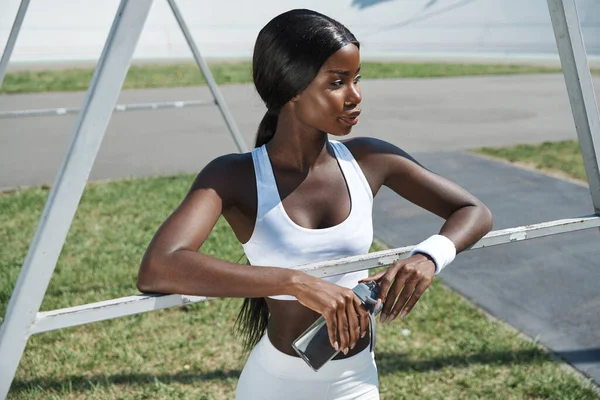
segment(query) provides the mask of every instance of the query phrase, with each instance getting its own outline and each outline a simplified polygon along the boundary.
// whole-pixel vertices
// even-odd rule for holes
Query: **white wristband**
[[[410,257],[416,253],[422,253],[430,256],[433,260],[436,267],[435,274],[437,275],[442,269],[453,261],[456,255],[456,249],[454,243],[449,239],[442,235],[436,234],[415,246],[411,252]]]

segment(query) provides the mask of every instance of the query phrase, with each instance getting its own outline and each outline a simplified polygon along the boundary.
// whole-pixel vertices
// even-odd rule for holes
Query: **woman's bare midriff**
[[[279,300],[267,298],[267,302],[270,312],[270,317],[267,329],[268,337],[271,342],[279,351],[292,356],[298,356],[291,346],[293,341],[307,329],[320,315],[297,301],[293,300]],[[364,338],[359,339],[354,349],[350,349],[346,355],[341,352],[333,359],[340,359],[349,357],[358,353],[364,349],[369,345],[369,333]]]
[[[247,153],[243,155],[235,171],[223,179],[235,179],[232,183],[234,201],[231,206],[223,210],[223,215],[233,230],[240,243],[246,243],[252,237],[257,213],[257,198],[256,179],[254,171],[254,166],[251,154]],[[296,301],[267,299],[270,315],[267,331],[269,339],[276,348],[287,355],[299,357],[290,344],[309,327],[320,315]],[[363,338],[359,339],[354,349],[350,349],[345,356],[341,351],[334,359],[346,358],[358,353],[369,345],[369,334]],[[333,225],[337,224],[347,218],[348,211],[340,212],[339,220],[333,221]],[[340,189],[344,195],[348,196],[347,188],[344,182]],[[340,197],[331,193],[330,189],[332,185],[328,183],[328,196],[332,198]],[[294,215],[299,214],[294,210],[286,207],[286,213]],[[336,162],[331,168],[340,168]]]

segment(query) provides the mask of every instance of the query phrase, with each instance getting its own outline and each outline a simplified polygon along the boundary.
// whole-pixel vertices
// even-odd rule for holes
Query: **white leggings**
[[[331,360],[317,372],[313,371],[301,358],[288,355],[275,348],[265,334],[261,340],[251,352],[239,379],[236,392],[236,400],[274,400],[278,399],[291,400],[348,400],[352,399],[369,400],[379,400],[377,368],[374,359],[374,354],[370,352],[369,347],[354,356],[339,360]]]

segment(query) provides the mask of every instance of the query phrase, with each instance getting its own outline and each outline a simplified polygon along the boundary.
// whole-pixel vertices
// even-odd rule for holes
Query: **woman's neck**
[[[326,133],[313,128],[301,127],[287,120],[284,116],[280,115],[276,132],[272,139],[266,145],[271,161],[280,168],[295,170],[301,172],[307,172],[317,165],[324,155],[328,153],[326,144],[328,140]]]

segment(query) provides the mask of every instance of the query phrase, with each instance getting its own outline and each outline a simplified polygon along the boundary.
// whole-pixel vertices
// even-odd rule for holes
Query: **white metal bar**
[[[1,87],[15,44],[21,29],[22,25],[30,0],[22,0],[16,15],[7,43],[0,60],[0,87]]]
[[[211,298],[200,296],[146,294],[125,297],[73,307],[38,313],[37,317],[30,330],[30,334],[38,333],[110,319],[156,310],[193,303],[201,301],[210,300]]]
[[[114,107],[113,112],[143,111],[146,110],[172,109],[192,107],[208,105],[217,103],[213,100],[191,100],[187,101],[178,101],[168,102],[146,103],[118,104]],[[45,109],[13,110],[12,111],[0,112],[0,119],[33,117],[59,116],[78,113],[82,108],[47,108]]]
[[[240,153],[244,153],[248,151],[246,144],[238,129],[236,124],[216,83],[208,66],[205,62],[200,53],[186,24],[180,11],[174,0],[167,0],[171,9],[188,44],[195,60],[201,71],[225,121]]]
[[[38,313],[37,317],[31,326],[29,333],[33,334],[115,318],[212,299],[202,296],[168,295],[153,295],[143,294],[45,312]],[[562,233],[600,227],[600,217],[594,215],[577,218],[566,219],[512,228],[490,232],[470,249],[475,249],[537,238]],[[409,246],[383,251],[307,265],[300,269],[314,276],[322,277],[374,268],[391,264],[395,261],[408,255],[414,246]]]
[[[556,234],[576,231],[593,228],[600,227],[600,217],[595,215],[565,219],[495,231],[490,232],[479,241],[468,249],[469,250],[537,238]],[[314,276],[321,277],[330,276],[373,268],[385,265],[389,265],[408,254],[414,246],[406,247],[358,256],[312,264],[303,267],[302,270]]]
[[[50,193],[8,306],[4,322],[0,329],[0,398],[5,398],[29,336],[29,329],[35,319],[60,253],[98,150],[131,61],[132,56],[153,0],[122,0],[119,6],[104,48],[85,98],[83,108],[77,120],[69,146]]]
[[[592,81],[576,6],[575,0],[547,0],[569,98],[577,132],[595,212],[600,215],[600,119]]]

